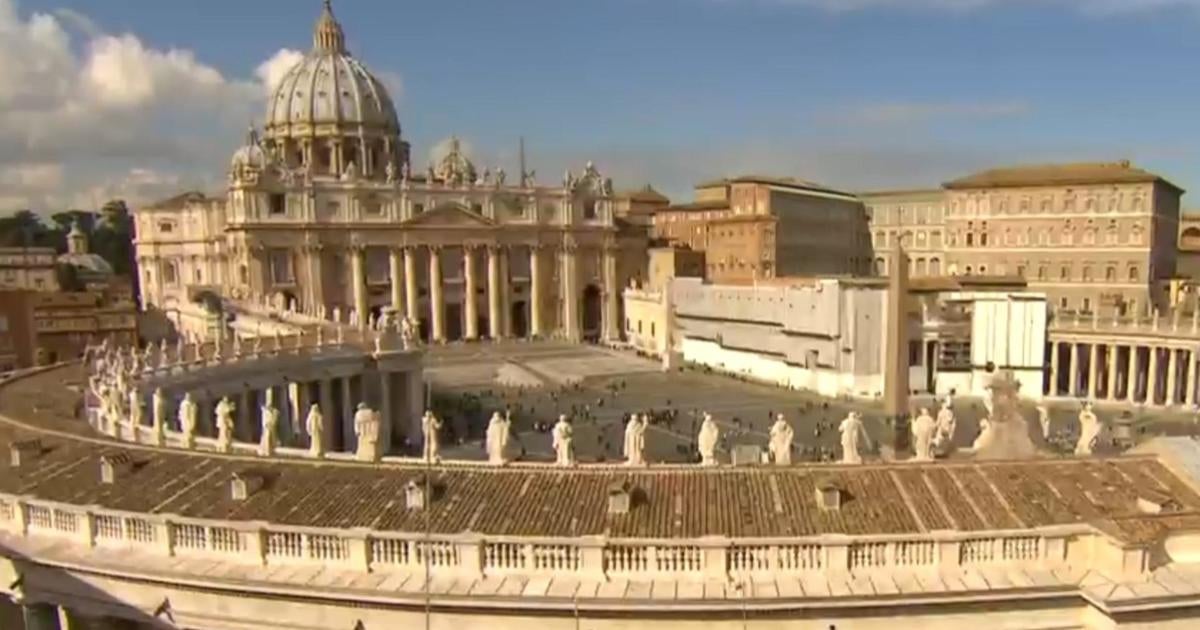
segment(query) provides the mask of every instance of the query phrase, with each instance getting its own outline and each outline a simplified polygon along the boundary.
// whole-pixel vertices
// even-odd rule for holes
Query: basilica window
[[[941,274],[940,260],[937,258],[932,258],[929,262],[929,274],[936,276]]]
[[[1105,240],[1106,244],[1113,245],[1117,244],[1119,239],[1119,234],[1116,220],[1111,220],[1106,231]]]
[[[173,233],[174,229],[174,223],[165,221],[159,223],[158,226],[159,232],[164,233]]]
[[[268,211],[270,215],[282,215],[286,213],[286,202],[285,195],[277,193],[271,193],[268,198]]]
[[[168,262],[164,265],[162,274],[163,282],[169,285],[176,285],[178,282],[178,269],[176,263],[172,262]]]
[[[1048,268],[1044,265],[1038,266],[1037,279],[1040,281],[1045,281],[1048,276]]]
[[[1094,198],[1089,197],[1085,203],[1085,212],[1090,213],[1094,212],[1096,204]]]
[[[1138,212],[1142,211],[1143,207],[1144,201],[1142,197],[1138,196],[1133,198],[1132,205],[1132,209],[1134,212]]]
[[[1092,277],[1092,270],[1089,265],[1085,265],[1082,269],[1081,275],[1083,282],[1091,282],[1093,278]]]
[[[294,283],[294,278],[291,252],[285,248],[275,248],[269,250],[268,255],[270,273],[273,284],[290,284]]]
[[[594,199],[588,199],[584,201],[583,208],[583,218],[586,220],[593,220],[597,218],[598,206],[598,202]]]
[[[364,254],[367,279],[370,284],[388,283],[390,279],[390,255],[387,249],[383,247],[369,247]]]

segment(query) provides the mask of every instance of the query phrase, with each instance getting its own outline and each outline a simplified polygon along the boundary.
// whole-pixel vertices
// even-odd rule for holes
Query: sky
[[[525,137],[529,162],[546,185],[591,160],[622,189],[651,184],[680,203],[690,199],[695,182],[744,173],[795,177],[849,190],[931,187],[982,168],[1020,163],[1129,159],[1187,188],[1200,188],[1200,72],[1200,0],[437,0],[334,0],[334,10],[347,35],[349,49],[390,88],[418,171],[452,133],[462,138],[477,165],[516,171],[518,139]],[[0,0],[0,215],[27,207],[46,214],[69,208],[95,208],[111,197],[139,204],[190,189],[220,192],[231,154],[244,140],[249,124],[261,124],[271,83],[308,49],[321,0]]]

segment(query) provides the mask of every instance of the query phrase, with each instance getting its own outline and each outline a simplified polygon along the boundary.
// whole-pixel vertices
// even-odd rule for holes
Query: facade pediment
[[[456,204],[449,204],[440,206],[416,216],[404,223],[413,226],[448,227],[493,227],[497,224],[492,220]]]

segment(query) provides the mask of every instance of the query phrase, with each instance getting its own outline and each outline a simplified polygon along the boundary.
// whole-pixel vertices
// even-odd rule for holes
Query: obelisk
[[[885,359],[883,367],[884,383],[884,412],[890,420],[895,431],[893,442],[897,453],[908,449],[910,432],[908,427],[909,373],[909,333],[907,305],[909,280],[907,255],[898,237],[889,271],[886,316],[884,324],[885,338]]]

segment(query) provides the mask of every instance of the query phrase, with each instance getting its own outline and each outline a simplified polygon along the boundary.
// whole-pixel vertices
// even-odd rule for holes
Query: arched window
[[[1141,226],[1135,225],[1130,231],[1130,244],[1135,245],[1139,245],[1143,244],[1143,231]]]
[[[175,262],[167,261],[163,268],[163,282],[169,285],[176,285],[178,282],[178,268]]]
[[[940,260],[937,258],[931,258],[929,264],[929,274],[935,276],[940,275],[941,271],[940,264]]]
[[[1137,282],[1140,280],[1140,276],[1139,269],[1137,265],[1130,265],[1128,271],[1128,280],[1131,282]]]
[[[968,276],[972,274],[973,269],[971,265],[967,265],[966,267],[965,265],[965,275],[969,275]]]
[[[1117,270],[1115,266],[1111,266],[1106,267],[1105,276],[1105,280],[1109,282],[1113,282],[1117,280]]]
[[[1048,276],[1048,267],[1044,265],[1039,265],[1037,273],[1037,280],[1041,281],[1045,281]]]

